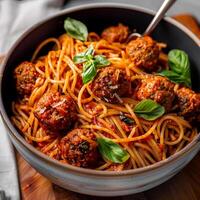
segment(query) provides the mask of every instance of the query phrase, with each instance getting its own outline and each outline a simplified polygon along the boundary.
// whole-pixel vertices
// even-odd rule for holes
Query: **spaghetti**
[[[96,137],[104,137],[108,138],[128,152],[129,158],[126,162],[118,164],[112,162],[101,157],[97,162],[96,170],[121,170],[132,169],[147,166],[159,161],[163,160],[179,151],[192,141],[197,134],[197,128],[192,127],[189,122],[182,117],[173,112],[167,113],[155,120],[149,121],[139,117],[133,112],[134,108],[139,101],[137,98],[129,97],[119,97],[119,102],[115,103],[106,102],[94,94],[90,86],[92,81],[85,84],[82,83],[82,78],[83,64],[74,64],[73,60],[74,56],[85,51],[92,45],[96,55],[104,55],[110,63],[110,67],[123,70],[132,82],[144,80],[149,76],[145,71],[135,65],[127,54],[125,43],[115,42],[111,43],[100,37],[97,33],[91,32],[88,36],[88,41],[84,42],[74,39],[66,34],[61,35],[59,38],[49,38],[41,43],[35,51],[31,60],[34,64],[35,69],[37,73],[37,78],[35,82],[34,88],[30,94],[19,98],[13,102],[12,107],[13,112],[12,121],[24,136],[26,141],[45,154],[52,158],[65,162],[60,149],[60,140],[70,131],[66,129],[65,134],[52,134],[44,128],[34,113],[39,101],[44,95],[52,90],[70,96],[75,103],[77,115],[77,119],[71,129],[76,128],[84,129],[92,131]],[[40,50],[49,43],[56,44],[45,56],[39,57]],[[160,53],[159,60],[160,65],[167,67],[167,57],[164,53]],[[129,119],[129,124],[120,119],[122,114],[127,119]],[[82,139],[92,142],[90,138],[83,134]],[[179,84],[174,84],[174,90],[178,90]],[[158,43],[160,50],[164,45]]]

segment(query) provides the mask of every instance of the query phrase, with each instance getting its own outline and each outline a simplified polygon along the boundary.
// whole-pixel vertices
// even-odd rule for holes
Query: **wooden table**
[[[114,200],[200,200],[200,152],[183,170],[174,177],[165,183],[159,186],[145,192],[133,195],[121,197],[105,198],[88,196],[75,193],[61,188],[53,184],[47,179],[42,176],[37,172],[18,154],[17,157],[19,169],[19,173],[21,189],[22,197],[25,200],[105,200],[109,199]],[[196,21],[191,16],[186,14],[173,17],[181,22],[190,29],[200,38],[200,29]]]

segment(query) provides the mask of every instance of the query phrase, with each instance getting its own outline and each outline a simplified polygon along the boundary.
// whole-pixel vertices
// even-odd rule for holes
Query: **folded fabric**
[[[0,163],[0,190],[4,190],[6,194],[7,197],[14,200],[18,200],[20,199],[18,182],[17,175],[17,169],[16,165],[15,160],[14,150],[11,144],[5,129],[3,125],[2,119],[0,118]]]
[[[7,51],[16,39],[26,30],[35,23],[48,16],[60,10],[64,2],[64,0],[30,0],[26,1],[6,0],[2,0],[0,3],[0,54],[2,53],[6,53]]]

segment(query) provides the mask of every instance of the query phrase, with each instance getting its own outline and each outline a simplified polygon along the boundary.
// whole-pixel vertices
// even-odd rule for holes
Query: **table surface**
[[[185,168],[174,177],[168,181],[161,185],[145,192],[133,195],[121,197],[105,198],[88,196],[75,193],[61,188],[51,183],[49,180],[42,176],[31,167],[18,153],[17,158],[19,169],[19,173],[21,188],[22,196],[24,200],[40,200],[42,194],[42,200],[103,200],[111,199],[116,200],[178,200],[200,200],[200,152]],[[187,15],[180,15],[175,17],[179,21],[181,22],[193,31],[200,39],[200,30],[198,25],[192,17]]]

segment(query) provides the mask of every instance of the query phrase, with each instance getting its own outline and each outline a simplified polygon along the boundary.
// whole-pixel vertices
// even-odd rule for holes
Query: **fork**
[[[165,14],[168,10],[176,1],[177,0],[165,0],[159,9],[156,14],[143,34],[137,33],[133,32],[135,33],[130,34],[127,40],[127,42],[128,42],[133,39],[137,39],[135,38],[140,37],[143,35],[150,35],[151,33],[156,27],[161,20],[165,15]]]

